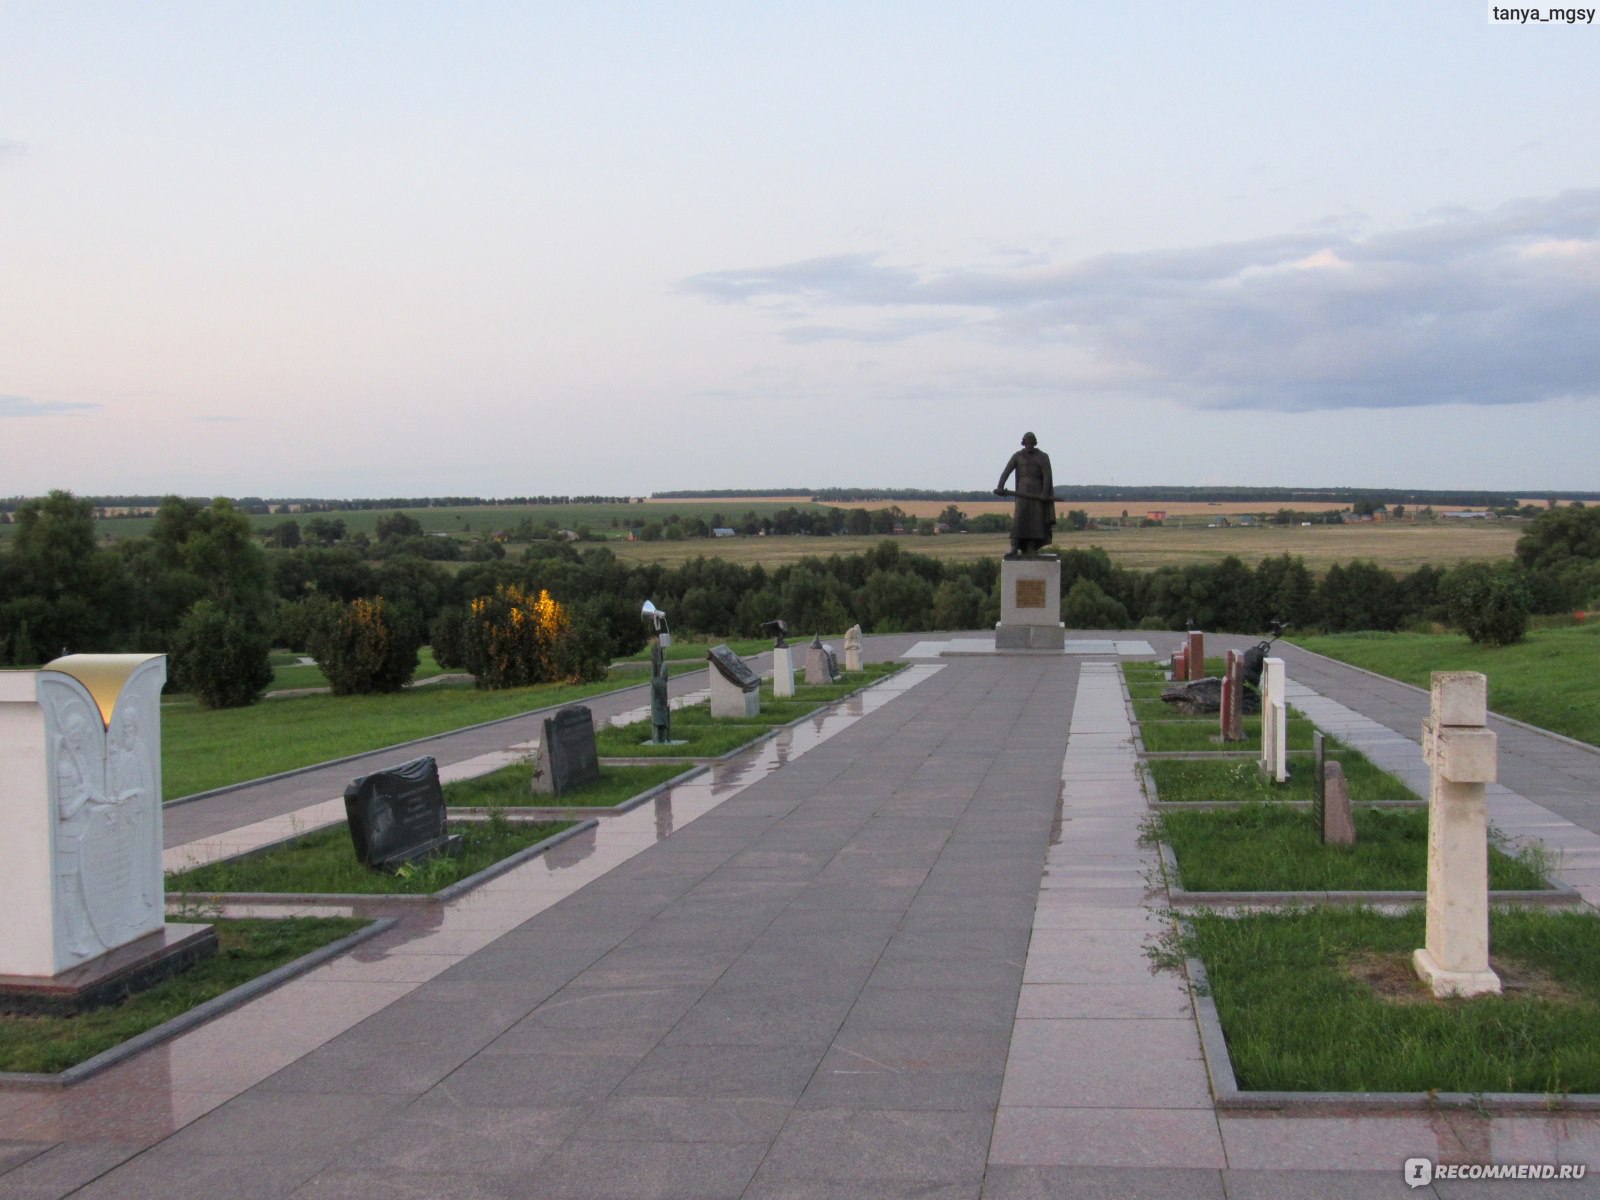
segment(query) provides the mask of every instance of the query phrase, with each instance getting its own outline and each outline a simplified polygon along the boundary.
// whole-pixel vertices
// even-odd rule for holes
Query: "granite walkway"
[[[0,1090],[0,1197],[695,1197],[1263,1197],[1591,1195],[1594,1185],[1401,1183],[1400,1164],[1413,1155],[1456,1161],[1587,1162],[1600,1169],[1600,1123],[1588,1116],[1218,1114],[1210,1105],[1188,995],[1174,976],[1151,973],[1143,955],[1161,900],[1137,836],[1143,809],[1114,658],[969,656],[926,660],[837,713],[604,826],[606,835],[517,871],[224,1018],[67,1091]],[[1291,661],[1290,677],[1362,719],[1407,737],[1416,697],[1330,663]],[[1531,740],[1508,792],[1542,791],[1588,830],[1599,790],[1579,792],[1588,752]]]

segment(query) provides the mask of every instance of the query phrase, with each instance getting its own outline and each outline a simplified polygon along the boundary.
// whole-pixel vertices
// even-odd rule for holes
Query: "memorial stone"
[[[1204,633],[1197,630],[1190,630],[1186,636],[1185,661],[1187,672],[1185,678],[1191,681],[1198,680],[1204,677]]]
[[[710,678],[710,709],[712,717],[725,718],[752,717],[760,712],[760,678],[728,645],[719,645],[708,650],[708,659],[711,665]]]
[[[1264,665],[1262,707],[1262,751],[1260,763],[1262,769],[1274,782],[1282,783],[1288,780],[1286,724],[1286,678],[1284,661],[1277,658],[1267,658]]]
[[[1222,682],[1220,702],[1220,731],[1223,742],[1238,742],[1243,740],[1243,690],[1242,681],[1243,671],[1241,655],[1230,649],[1227,653],[1225,674]]]
[[[1324,775],[1320,790],[1322,794],[1320,831],[1323,844],[1349,846],[1357,843],[1348,785],[1341,762],[1329,760],[1324,763]]]
[[[1313,813],[1314,821],[1319,830],[1324,830],[1326,821],[1325,811],[1326,797],[1326,770],[1327,764],[1325,736],[1321,730],[1314,730],[1312,735],[1313,765]]]
[[[435,759],[425,756],[354,780],[345,788],[344,797],[348,823],[358,861],[370,868],[392,872],[401,865],[443,853],[455,853],[462,839],[447,832],[445,804]]]
[[[791,647],[786,644],[773,649],[773,696],[780,699],[793,697],[795,693],[795,674]]]
[[[1423,755],[1431,769],[1428,830],[1429,840],[1425,947],[1414,951],[1413,962],[1419,975],[1438,997],[1498,994],[1502,986],[1489,961],[1486,785],[1497,779],[1497,737],[1487,727],[1486,676],[1472,672],[1437,672],[1432,675],[1431,715],[1423,724]]]
[[[832,660],[831,651],[822,642],[818,633],[807,647],[805,670],[805,680],[808,685],[831,683],[837,680],[837,660]]]
[[[852,626],[846,633],[844,643],[844,667],[847,672],[860,672],[863,668],[862,639],[862,630],[858,623]]]
[[[68,1011],[114,1000],[173,972],[180,931],[192,946],[183,966],[215,948],[215,933],[207,926],[166,925],[162,851],[160,693],[167,674],[163,655],[67,655],[36,671],[0,672],[0,841],[7,849],[7,866],[0,874],[0,900],[7,926],[0,940],[0,1007],[20,1011]]]
[[[600,774],[594,724],[591,711],[585,706],[568,706],[543,720],[539,755],[532,786],[533,793],[562,796],[598,779]]]

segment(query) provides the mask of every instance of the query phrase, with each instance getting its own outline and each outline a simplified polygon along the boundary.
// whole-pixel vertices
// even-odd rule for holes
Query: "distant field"
[[[1280,507],[1292,507],[1299,511],[1312,512],[1335,511],[1350,506],[1337,502],[1312,502],[1268,505],[1227,502],[1197,502],[1057,501],[1058,514],[1071,510],[1085,511],[1093,518],[1119,518],[1125,511],[1131,520],[1143,517],[1153,511],[1162,511],[1171,516],[1202,515],[1211,518],[1274,512]],[[826,502],[827,506],[846,509],[863,507],[869,510],[888,507],[895,503],[907,515],[920,518],[938,517],[951,502],[970,518],[989,513],[1009,513],[1013,505],[1010,499],[997,499],[976,501],[884,500],[857,502]]]
[[[1373,524],[1300,527],[1102,529],[1056,536],[1057,550],[1100,546],[1120,566],[1141,569],[1193,563],[1214,563],[1231,554],[1252,565],[1262,558],[1287,553],[1303,557],[1313,572],[1357,558],[1373,560],[1395,572],[1408,572],[1424,564],[1447,566],[1470,559],[1507,559],[1524,526],[1508,522],[1461,524]],[[789,536],[646,543],[612,543],[611,549],[624,561],[677,565],[697,556],[718,557],[731,562],[775,566],[809,557],[857,554],[871,549],[882,538]],[[895,539],[904,550],[955,562],[1002,556],[1010,546],[1005,535],[906,536]]]

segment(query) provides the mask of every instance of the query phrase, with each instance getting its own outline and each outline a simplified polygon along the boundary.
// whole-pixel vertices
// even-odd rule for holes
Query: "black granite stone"
[[[726,644],[713,647],[708,651],[708,659],[722,677],[747,692],[758,689],[760,685],[760,677]]]
[[[426,756],[354,780],[345,788],[344,797],[349,827],[358,861],[377,870],[393,870],[405,863],[443,853],[453,853],[460,844],[460,837],[447,834],[445,802],[434,757]]]
[[[534,791],[541,794],[564,795],[600,778],[594,722],[590,709],[584,706],[569,706],[544,719],[539,760],[539,773],[534,782]]]

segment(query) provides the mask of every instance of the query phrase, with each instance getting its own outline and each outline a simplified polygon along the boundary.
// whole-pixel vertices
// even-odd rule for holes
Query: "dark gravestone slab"
[[[544,719],[538,764],[533,781],[533,791],[537,794],[564,795],[598,779],[600,774],[592,712],[585,706],[569,706]]]
[[[348,823],[358,860],[370,868],[391,871],[405,863],[439,854],[456,852],[461,839],[446,832],[446,809],[436,763],[430,755],[353,780],[344,793]]]
[[[708,650],[708,660],[723,678],[746,692],[758,689],[760,685],[760,678],[728,645],[718,645]]]

